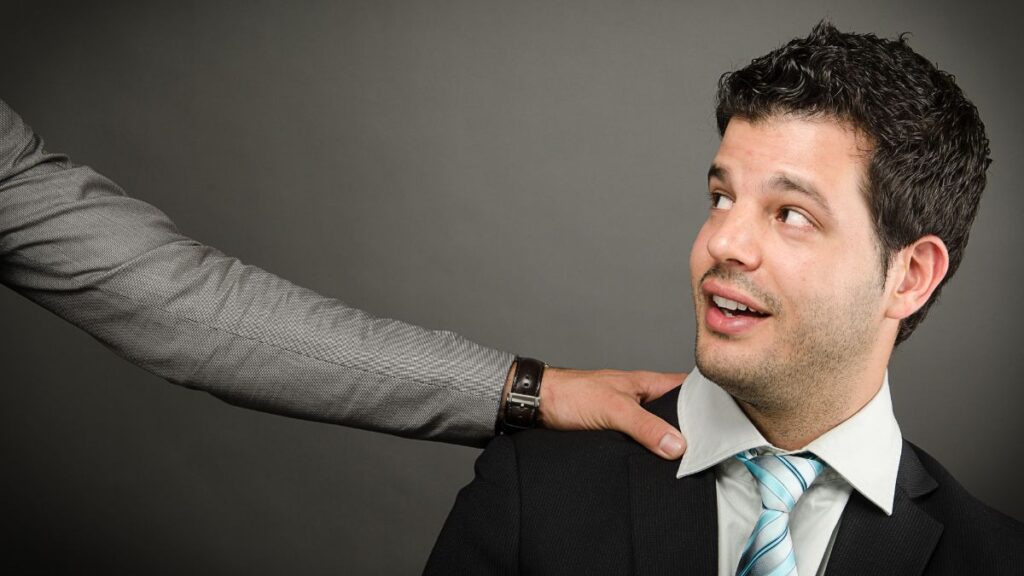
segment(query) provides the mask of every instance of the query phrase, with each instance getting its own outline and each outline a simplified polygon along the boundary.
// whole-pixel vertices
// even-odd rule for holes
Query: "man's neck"
[[[798,450],[805,447],[814,440],[847,420],[868,404],[881,388],[885,375],[885,363],[879,369],[871,370],[852,379],[834,379],[829,387],[820,386],[812,388],[819,393],[801,399],[789,406],[768,408],[755,406],[735,398],[735,401],[763,436],[774,446],[784,450]]]

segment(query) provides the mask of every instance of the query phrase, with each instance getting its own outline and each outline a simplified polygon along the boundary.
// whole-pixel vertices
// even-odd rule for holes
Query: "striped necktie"
[[[736,576],[797,576],[796,561],[792,540],[789,530],[789,513],[804,492],[826,466],[812,454],[788,455],[767,454],[759,456],[752,449],[736,455],[757,480],[762,500],[762,511],[741,555]]]

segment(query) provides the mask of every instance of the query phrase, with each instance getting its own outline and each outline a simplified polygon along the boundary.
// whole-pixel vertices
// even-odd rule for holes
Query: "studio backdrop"
[[[274,1],[70,2],[7,0],[0,15],[0,95],[56,150],[92,167],[170,215],[183,233],[301,285],[382,316],[455,332],[491,347],[539,357],[554,365],[688,371],[693,365],[693,317],[687,260],[691,243],[708,210],[705,173],[719,143],[712,114],[716,79],[828,18],[843,30],[894,36],[910,31],[910,45],[953,74],[980,111],[991,138],[994,165],[963,265],[924,324],[896,353],[889,369],[895,408],[905,436],[937,456],[980,499],[1024,521],[1024,471],[1013,459],[1022,437],[1024,307],[1016,303],[1024,277],[1024,203],[1022,39],[1014,3],[913,2],[416,2]],[[419,572],[459,488],[469,480],[478,450],[409,440],[247,411],[163,381],[111,354],[91,338],[8,289],[0,289],[0,547],[5,564],[80,573],[188,574],[410,574]]]

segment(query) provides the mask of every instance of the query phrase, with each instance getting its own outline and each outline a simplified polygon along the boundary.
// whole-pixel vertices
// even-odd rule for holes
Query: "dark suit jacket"
[[[714,470],[676,480],[678,462],[664,461],[622,435],[611,432],[563,433],[539,430],[494,440],[476,463],[476,479],[461,491],[429,559],[426,574],[715,574],[717,567],[717,518]],[[846,506],[827,569],[828,575],[909,575],[1024,574],[1024,525],[976,501],[934,458],[905,441],[898,476],[893,515],[887,516],[855,491]],[[675,424],[678,389],[648,406],[652,412]]]

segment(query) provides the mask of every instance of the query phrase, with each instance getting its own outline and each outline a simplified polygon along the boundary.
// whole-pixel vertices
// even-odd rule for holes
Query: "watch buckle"
[[[515,404],[522,407],[539,408],[540,404],[540,397],[512,392],[509,392],[507,400],[507,404]]]

